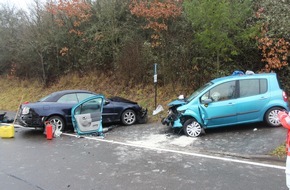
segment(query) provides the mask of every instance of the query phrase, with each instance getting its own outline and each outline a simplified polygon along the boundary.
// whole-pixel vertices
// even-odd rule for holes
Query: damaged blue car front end
[[[186,104],[186,103],[185,99],[178,99],[169,103],[168,106],[169,108],[168,113],[166,117],[161,120],[163,121],[161,121],[163,125],[166,125],[174,128],[178,127],[178,128],[182,127],[182,125],[180,121],[180,114],[177,110],[178,107],[182,105]]]
[[[162,119],[161,123],[164,125],[171,126],[169,127],[176,128],[182,128],[185,121],[182,120],[186,119],[186,116],[188,114],[192,116],[193,115],[191,114],[196,115],[196,113],[186,113],[189,112],[187,111],[192,112],[191,109],[187,110],[187,106],[186,105],[193,100],[204,90],[211,86],[214,83],[211,83],[211,82],[204,85],[200,88],[192,93],[188,98],[184,98],[183,95],[179,96],[179,99],[174,100],[168,104],[169,109],[168,111],[168,115],[164,118]],[[193,111],[196,112],[197,112],[197,110]]]

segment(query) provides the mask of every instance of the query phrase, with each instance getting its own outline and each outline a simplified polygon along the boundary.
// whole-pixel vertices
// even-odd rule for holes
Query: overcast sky
[[[2,4],[5,4],[14,5],[19,8],[26,7],[27,7],[27,3],[31,3],[33,1],[31,0],[0,0],[1,5]]]
[[[23,10],[28,10],[29,5],[34,4],[34,0],[0,0],[0,4],[8,4],[12,6],[14,5],[15,7],[25,9]],[[41,2],[45,2],[45,0],[40,0]]]

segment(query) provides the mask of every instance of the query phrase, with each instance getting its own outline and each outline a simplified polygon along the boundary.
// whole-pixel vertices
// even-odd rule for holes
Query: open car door
[[[73,127],[74,127],[76,133],[80,135],[89,134],[95,133],[102,134],[103,130],[102,125],[102,115],[104,100],[105,100],[104,96],[100,95],[96,95],[88,98],[82,101],[78,104],[72,108],[71,112],[72,118]]]

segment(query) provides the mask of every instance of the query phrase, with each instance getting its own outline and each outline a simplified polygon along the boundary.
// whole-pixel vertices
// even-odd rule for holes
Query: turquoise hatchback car
[[[280,126],[280,122],[276,114],[281,110],[285,110],[289,111],[287,94],[280,88],[276,73],[265,73],[263,74],[239,75],[230,76],[214,79],[197,90],[188,98],[174,101],[169,104],[169,112],[166,118],[162,119],[163,124],[176,128],[183,128],[185,134],[192,137],[196,137],[201,135],[205,129],[226,126],[249,123],[260,122],[265,121],[270,126]]]

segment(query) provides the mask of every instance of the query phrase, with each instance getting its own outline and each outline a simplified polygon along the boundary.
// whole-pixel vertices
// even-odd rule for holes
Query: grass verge
[[[39,81],[26,80],[22,80],[14,78],[9,78],[1,77],[0,80],[1,89],[0,94],[1,99],[0,104],[0,110],[16,111],[18,108],[20,103],[27,101],[32,102],[36,101],[45,96],[55,91],[71,89],[79,89],[88,90],[103,94],[107,97],[118,96],[138,102],[141,106],[148,109],[149,121],[157,121],[166,115],[166,111],[154,116],[152,114],[155,107],[155,89],[153,83],[146,86],[140,85],[127,84],[114,78],[114,76],[109,77],[102,74],[92,72],[91,73],[81,77],[75,74],[71,74],[64,76],[58,81],[49,86],[43,86]],[[174,99],[176,99],[183,88],[177,86],[173,88],[171,84],[167,86],[159,87],[157,89],[157,100],[156,105],[161,104],[165,110],[167,109],[167,104]]]

